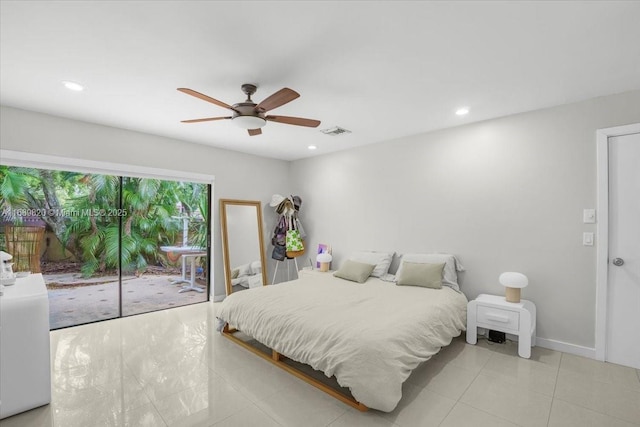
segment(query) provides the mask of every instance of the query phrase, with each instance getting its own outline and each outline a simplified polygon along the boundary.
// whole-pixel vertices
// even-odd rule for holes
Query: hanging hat
[[[288,199],[287,198],[283,198],[282,202],[276,207],[276,211],[278,214],[285,215],[290,215],[293,211],[293,206],[292,202]]]
[[[275,207],[281,204],[281,203],[285,198],[285,197],[279,194],[274,194],[272,197],[270,204],[271,207]]]
[[[292,196],[294,207],[296,211],[299,211],[301,206],[302,202],[301,198],[298,196]]]

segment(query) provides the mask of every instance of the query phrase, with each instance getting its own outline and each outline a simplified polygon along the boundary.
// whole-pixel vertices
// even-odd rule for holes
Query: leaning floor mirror
[[[220,213],[224,266],[227,296],[236,291],[249,289],[267,284],[266,265],[264,250],[261,205],[259,201],[220,199]]]

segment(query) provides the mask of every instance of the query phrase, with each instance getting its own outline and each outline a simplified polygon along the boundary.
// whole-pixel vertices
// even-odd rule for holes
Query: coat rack
[[[276,212],[279,216],[273,233],[272,244],[274,247],[272,254],[272,258],[275,262],[274,274],[272,284],[275,284],[276,279],[279,266],[281,262],[287,261],[287,281],[291,280],[290,271],[290,261],[293,260],[297,279],[298,271],[297,257],[303,255],[305,251],[303,240],[306,236],[298,215],[302,201],[299,196],[293,196],[285,197],[276,193],[272,198],[270,206],[275,208]]]
[[[282,261],[278,260],[274,260],[276,264],[275,265],[274,273],[273,277],[272,284],[275,284],[275,282],[277,275],[279,264],[285,261],[287,262],[287,281],[290,281],[290,261],[293,261],[295,266],[296,278],[298,278],[298,269],[297,258],[284,258],[286,259]]]

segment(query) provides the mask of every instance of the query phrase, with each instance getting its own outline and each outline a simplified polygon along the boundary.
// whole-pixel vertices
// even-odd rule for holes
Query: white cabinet
[[[531,354],[531,347],[535,345],[536,323],[536,306],[530,301],[522,300],[518,303],[507,302],[503,296],[481,294],[474,300],[468,303],[467,310],[467,343],[476,344],[477,340],[477,328],[480,327],[512,334],[518,335],[518,355],[524,358],[529,358]]]
[[[3,294],[0,298],[0,419],[40,406],[50,403],[51,399],[49,322],[49,307],[47,290],[41,274],[33,274],[24,278],[18,278],[14,285],[4,287]]]

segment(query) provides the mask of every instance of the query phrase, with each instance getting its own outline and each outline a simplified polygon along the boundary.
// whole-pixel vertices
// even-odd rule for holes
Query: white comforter
[[[227,323],[289,358],[309,365],[330,377],[334,375],[341,386],[348,387],[356,400],[371,408],[387,412],[392,411],[400,400],[402,384],[416,367],[448,344],[465,329],[467,300],[464,295],[446,287],[438,290],[409,286],[399,286],[370,277],[363,285],[334,277],[330,274],[319,274],[314,276],[276,285],[255,288],[232,294],[223,301],[218,311],[221,324]]]

